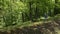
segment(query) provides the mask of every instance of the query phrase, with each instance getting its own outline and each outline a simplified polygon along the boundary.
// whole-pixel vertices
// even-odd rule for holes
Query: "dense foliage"
[[[7,27],[8,26],[21,25],[25,22],[30,21],[32,22],[39,21],[40,21],[40,18],[43,17],[53,17],[58,14],[60,14],[60,0],[0,0],[0,24],[3,26],[0,26],[0,28]],[[46,15],[45,16],[45,14],[46,14]],[[28,22],[28,23],[29,23],[30,22]]]

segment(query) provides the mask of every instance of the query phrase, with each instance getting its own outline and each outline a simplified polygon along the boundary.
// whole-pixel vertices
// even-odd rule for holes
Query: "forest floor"
[[[20,26],[19,27],[12,30],[6,31],[0,31],[0,34],[60,34],[60,19],[55,21],[53,19],[51,20],[44,20],[37,22],[31,22],[25,23]],[[29,23],[29,24],[28,25],[28,23]],[[12,28],[12,27],[11,26],[11,28]]]
[[[8,31],[0,32],[0,34],[60,34],[60,23],[59,25],[60,22],[50,21],[41,21],[39,22],[35,22],[31,24],[30,23],[27,27],[27,25],[24,27],[20,26],[23,28],[16,28],[12,30]]]

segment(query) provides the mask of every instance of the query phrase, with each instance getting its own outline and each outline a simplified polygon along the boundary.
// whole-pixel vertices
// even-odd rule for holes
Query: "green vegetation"
[[[41,24],[43,23],[43,25],[46,20],[47,22],[50,21],[54,21],[59,22],[60,20],[60,0],[0,0],[0,30],[10,30],[16,28],[27,27],[25,26],[29,27],[27,26],[33,26],[35,23],[38,24],[36,23]]]

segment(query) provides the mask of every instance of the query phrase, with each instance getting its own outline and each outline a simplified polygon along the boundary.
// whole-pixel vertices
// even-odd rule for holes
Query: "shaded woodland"
[[[4,33],[9,34],[60,34],[56,32],[57,29],[60,30],[60,26],[59,28],[60,24],[60,0],[0,0],[0,34],[6,34]],[[36,23],[36,24],[35,25],[35,23]]]

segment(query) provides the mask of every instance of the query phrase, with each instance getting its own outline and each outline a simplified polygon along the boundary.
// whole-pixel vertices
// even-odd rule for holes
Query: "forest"
[[[60,34],[60,0],[0,0],[0,34]]]

